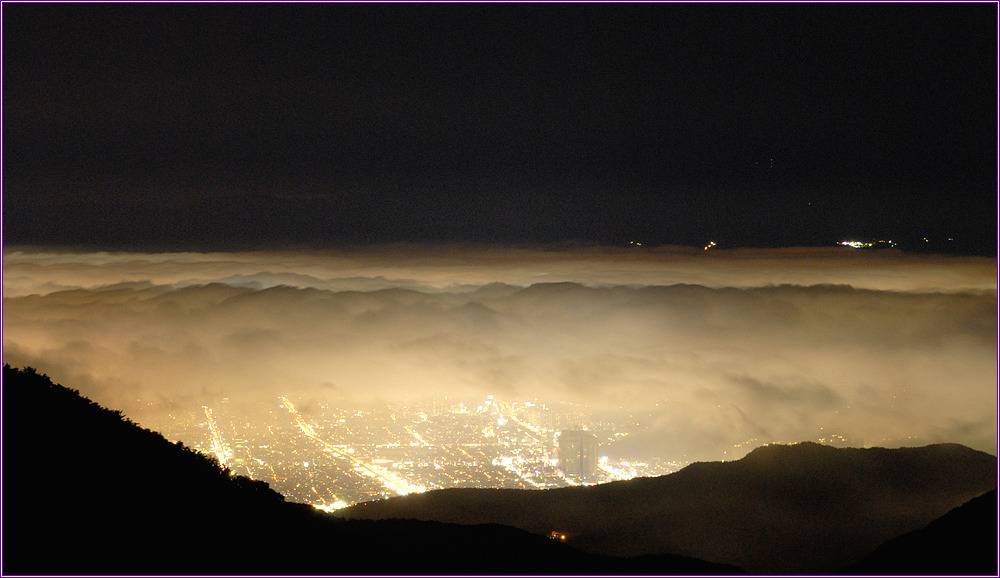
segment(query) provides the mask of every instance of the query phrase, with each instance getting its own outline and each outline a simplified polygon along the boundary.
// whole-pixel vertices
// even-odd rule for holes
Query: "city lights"
[[[869,241],[845,240],[838,243],[839,245],[849,247],[855,249],[882,248],[895,248],[897,244],[892,240],[878,239],[880,240]]]
[[[286,395],[264,409],[242,407],[224,399],[213,407],[203,406],[200,412],[174,416],[171,435],[191,441],[195,448],[212,455],[232,472],[263,480],[292,501],[307,503],[319,510],[330,513],[359,502],[452,487],[540,489],[593,484],[669,473],[685,466],[686,462],[667,459],[649,461],[609,459],[605,450],[627,436],[634,422],[612,422],[593,416],[590,410],[575,404],[503,400],[491,395],[480,399],[367,409],[341,408],[331,404],[310,405],[305,412]],[[590,436],[602,447],[602,456],[565,471],[560,462],[559,432]]]

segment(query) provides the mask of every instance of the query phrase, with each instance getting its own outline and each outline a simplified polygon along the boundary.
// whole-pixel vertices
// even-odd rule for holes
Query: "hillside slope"
[[[553,528],[568,532],[572,544],[587,551],[618,555],[637,555],[670,552],[738,566],[753,571],[778,572],[833,571],[854,562],[890,538],[921,527],[955,507],[995,487],[996,457],[956,444],[894,449],[838,449],[809,442],[790,446],[775,445],[758,448],[739,461],[697,463],[671,475],[595,486],[539,491],[454,489],[361,504],[338,513],[345,518],[406,518],[463,523],[500,523],[543,534]]]
[[[420,521],[343,521],[300,504],[287,503],[264,483],[223,472],[213,460],[142,428],[33,371],[3,367],[3,574],[176,573],[460,573],[697,573],[730,572],[736,569],[673,556],[628,560],[582,553],[564,544],[516,529],[497,525],[464,526]]]
[[[849,568],[849,572],[863,574],[982,574],[997,575],[997,491],[993,490],[954,509],[925,527],[898,537],[882,545],[859,563]]]

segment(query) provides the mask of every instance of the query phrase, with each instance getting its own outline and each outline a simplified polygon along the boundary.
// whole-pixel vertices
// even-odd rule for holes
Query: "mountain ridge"
[[[463,523],[496,522],[543,534],[550,528],[562,529],[573,537],[572,543],[584,550],[606,554],[636,556],[664,551],[735,565],[756,572],[826,572],[841,569],[890,539],[925,525],[946,512],[996,486],[996,457],[958,444],[939,444],[915,448],[838,448],[808,442],[788,446],[774,445],[757,448],[742,459],[728,462],[698,462],[670,475],[590,486],[537,491],[450,489],[356,505],[336,513],[345,518],[412,518]]]

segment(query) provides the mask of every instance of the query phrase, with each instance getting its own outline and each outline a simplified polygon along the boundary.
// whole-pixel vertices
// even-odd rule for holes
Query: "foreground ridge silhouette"
[[[910,574],[972,574],[997,575],[997,492],[995,489],[952,510],[925,527],[888,541],[863,560],[847,569],[850,573],[873,574],[905,573]]]
[[[695,463],[671,475],[598,485],[538,491],[522,490],[449,489],[359,504],[336,513],[347,519],[407,518],[458,523],[498,523],[540,533],[556,527],[573,535],[575,547],[594,553],[632,556],[666,551],[737,566],[752,572],[845,572],[886,541],[922,527],[956,507],[996,487],[996,457],[954,443],[911,448],[836,448],[808,442],[791,445],[773,445],[757,448],[742,459],[729,462]],[[938,555],[942,573],[966,567],[968,555],[941,545]],[[886,571],[910,569],[903,556],[885,557],[881,567]],[[963,533],[971,544],[980,544],[978,534],[991,530],[970,522]],[[995,569],[996,541],[990,548],[974,550]],[[995,537],[996,510],[990,514]]]
[[[305,505],[287,502],[265,483],[230,474],[211,458],[128,421],[120,412],[106,409],[30,368],[20,369],[3,366],[3,449],[4,453],[3,574],[232,573],[547,573],[570,574],[629,573],[737,573],[737,568],[667,554],[628,559],[585,553],[542,536],[495,524],[469,526],[408,520],[370,521],[343,521]]]

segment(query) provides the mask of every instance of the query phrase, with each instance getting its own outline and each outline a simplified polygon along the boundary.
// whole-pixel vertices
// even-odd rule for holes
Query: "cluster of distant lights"
[[[566,542],[568,539],[568,535],[564,532],[562,532],[557,530],[553,530],[549,532],[548,537],[553,540],[561,542]]]
[[[840,241],[837,245],[848,247],[855,249],[864,249],[880,247],[886,247],[895,248],[898,244],[891,239],[887,240],[878,239],[880,240],[869,241],[849,240]],[[924,243],[930,243],[930,239],[926,237],[921,237],[921,241]],[[948,237],[945,239],[949,242],[954,242],[954,238]]]
[[[287,411],[299,432],[319,445],[323,454],[345,460],[348,470],[381,486],[381,498],[423,493],[440,487],[505,487],[484,485],[478,479],[471,484],[454,485],[442,484],[432,478],[410,480],[406,470],[397,471],[399,464],[372,454],[364,455],[351,447],[326,438],[321,427],[300,414],[290,399],[281,395],[279,407]],[[551,475],[560,478],[557,482],[541,477],[538,469],[542,464],[560,469],[561,461],[546,450],[543,456],[525,456],[516,449],[514,454],[500,455],[492,458],[490,465],[504,469],[525,483],[525,487],[538,489],[571,486],[588,486],[610,481],[623,481],[651,475],[663,475],[680,469],[686,463],[668,462],[670,469],[650,468],[651,463],[612,459],[605,455],[599,455],[592,476],[587,479],[574,478],[559,470]],[[561,432],[557,429],[528,422],[529,416],[518,416],[515,407],[534,408],[537,403],[530,401],[505,403],[488,394],[484,402],[469,408],[461,402],[445,411],[452,414],[483,414],[500,428],[515,424],[538,437],[532,443],[522,439],[518,443],[525,449],[540,443],[549,447],[556,445]],[[238,464],[234,450],[223,437],[225,428],[220,426],[211,408],[202,406],[209,438],[205,451],[213,456],[234,475]],[[346,508],[355,503],[378,497],[370,495],[337,496],[330,491],[340,492],[336,483],[324,482],[318,496],[293,496],[320,511],[330,513]],[[722,450],[722,460],[741,458],[748,449],[771,443],[787,444],[794,442],[752,437],[732,445],[733,455],[726,449]],[[426,439],[412,427],[404,426],[405,431],[414,438],[409,447],[434,448],[436,441]],[[848,438],[841,433],[823,433],[815,441],[824,444],[842,446],[848,444]],[[571,536],[561,529],[550,531],[548,538],[562,542],[570,541]],[[309,460],[294,463],[310,471],[324,468],[320,462]],[[413,425],[428,421],[429,415],[420,410],[412,416],[418,419]],[[392,442],[378,447],[404,447],[406,443]],[[434,468],[438,471],[449,464],[439,465],[435,459]],[[621,432],[613,434],[614,439],[629,435]],[[483,436],[496,437],[494,433],[483,430]],[[355,416],[362,417],[362,412],[356,410]],[[466,447],[482,445],[462,443]],[[262,466],[265,461],[253,457]],[[254,473],[248,469],[247,475],[254,477]],[[294,476],[295,472],[289,470],[287,475]],[[581,423],[581,429],[590,429]]]
[[[712,240],[704,245],[703,249],[706,253],[711,250],[717,246],[717,241]],[[643,243],[638,240],[630,240],[627,245],[634,248],[643,247]]]
[[[276,415],[282,421],[277,435],[268,424],[266,436],[248,421],[239,425],[250,429],[240,432],[228,411],[215,412],[206,405],[194,417],[198,429],[207,428],[207,438],[197,449],[213,456],[231,475],[240,474],[273,482],[288,499],[308,504],[319,511],[331,513],[363,501],[426,492],[434,489],[452,487],[517,487],[532,489],[589,485],[669,473],[679,469],[687,463],[670,460],[632,461],[598,455],[592,471],[583,477],[565,473],[555,452],[562,423],[570,416],[578,429],[589,430],[576,414],[531,401],[503,402],[488,394],[482,403],[466,405],[462,402],[435,410],[446,418],[431,429],[429,436],[419,425],[430,420],[429,413],[403,406],[398,428],[374,428],[376,437],[362,442],[357,449],[328,426],[346,423],[345,416],[366,417],[361,411],[335,411],[333,415],[303,416],[289,397],[279,396]],[[483,430],[470,431],[466,426],[480,422],[449,419],[446,415],[481,414]],[[618,430],[618,424],[595,422],[609,430],[607,443],[630,435]],[[418,457],[402,452],[380,453],[381,448],[419,448]],[[268,450],[260,458],[249,454],[252,447]],[[457,475],[437,474],[455,466]],[[397,422],[396,411],[386,418]],[[538,412],[521,413],[539,406]],[[300,449],[311,455],[300,455]]]
[[[855,249],[873,248],[877,246],[887,246],[893,248],[897,246],[895,242],[891,240],[862,241],[852,240],[846,240],[839,242],[839,245],[849,247]]]
[[[838,245],[848,247],[855,249],[866,249],[880,247],[886,247],[893,248],[897,247],[897,243],[890,239],[888,240],[881,239],[872,241],[844,240],[839,242]],[[703,252],[708,252],[718,246],[717,242],[713,240],[706,243],[703,247]],[[628,247],[643,247],[643,242],[636,240],[632,240],[628,242]],[[922,240],[925,244],[930,242],[927,237],[922,237]],[[946,241],[953,242],[953,238],[949,237]]]

